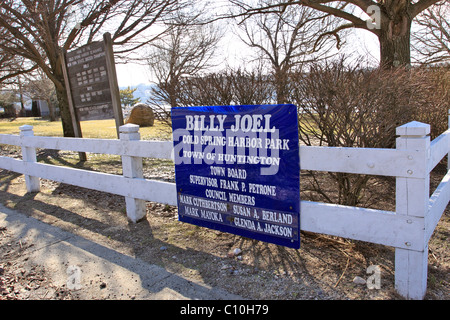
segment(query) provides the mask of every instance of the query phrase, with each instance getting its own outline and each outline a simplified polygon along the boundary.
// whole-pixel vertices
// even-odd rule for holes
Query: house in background
[[[47,101],[43,100],[33,100],[27,97],[24,97],[24,104],[23,102],[24,109],[22,110],[21,102],[17,102],[13,105],[15,106],[16,114],[20,117],[41,117],[46,118],[50,117],[50,110]],[[59,108],[56,108],[56,114],[59,115]]]

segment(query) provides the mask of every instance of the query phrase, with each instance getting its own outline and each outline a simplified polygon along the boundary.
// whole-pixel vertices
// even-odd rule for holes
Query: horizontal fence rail
[[[431,197],[429,197],[429,173],[450,151],[450,129],[431,142],[429,136],[429,125],[416,122],[412,122],[397,128],[397,147],[392,149],[351,148],[300,146],[300,169],[305,170],[388,176],[396,177],[396,208],[395,212],[308,201],[301,201],[300,222],[300,230],[391,246],[396,249],[396,287],[399,293],[407,298],[422,299],[426,291],[428,242],[450,200],[450,171],[443,179]],[[173,141],[141,141],[139,134],[139,127],[134,125],[120,126],[120,139],[88,139],[33,136],[32,126],[22,126],[20,135],[0,135],[0,143],[22,147],[23,160],[14,159],[9,157],[0,156],[0,168],[25,175],[28,191],[39,191],[39,177],[86,188],[119,195],[125,197],[129,219],[136,222],[145,216],[145,200],[177,206],[176,187],[174,183],[145,179],[142,173],[142,157],[173,159]],[[122,156],[123,175],[116,175],[40,163],[36,162],[36,149],[48,149],[119,155]]]
[[[431,142],[430,149],[430,158],[428,164],[428,172],[432,172],[431,171],[448,153],[450,146],[450,129],[449,129],[442,134]]]
[[[0,135],[0,143],[25,147],[82,152],[119,155],[124,155],[138,157],[148,157],[166,159],[172,159],[171,155],[173,143],[169,141],[148,141],[142,140],[126,141],[115,139],[96,139],[74,138],[49,137],[37,136],[22,137],[18,135]]]
[[[25,162],[20,160],[4,157],[0,157],[1,168],[26,175],[34,176],[63,183],[104,192],[115,194],[126,197],[135,198],[150,201],[158,202],[171,205],[177,205],[176,188],[174,183],[136,178],[129,178],[118,175],[104,173],[80,169],[57,166],[32,162]]]
[[[302,170],[321,171],[346,173],[387,176],[408,177],[421,177],[426,174],[424,168],[420,167],[420,162],[417,161],[420,155],[418,150],[408,150],[365,148],[330,147],[300,146],[300,166]]]
[[[426,172],[415,159],[419,157],[419,151],[415,150],[408,151],[392,149],[334,147],[300,146],[300,166],[302,170],[321,171],[387,176],[410,177],[422,177]],[[173,159],[173,141],[148,141],[138,140],[125,142],[121,140],[109,139],[93,139],[32,136],[26,138],[15,135],[0,135],[0,143],[25,147],[95,153],[121,155],[119,156],[145,157],[165,159]],[[336,159],[336,161],[330,161],[326,159]]]

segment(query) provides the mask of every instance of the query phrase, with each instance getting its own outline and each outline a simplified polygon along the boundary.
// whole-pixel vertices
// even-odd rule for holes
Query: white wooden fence
[[[337,236],[395,247],[395,285],[398,292],[407,299],[423,299],[427,285],[427,270],[428,242],[450,199],[450,170],[430,198],[429,196],[430,172],[450,150],[450,129],[430,143],[430,126],[419,122],[411,122],[397,128],[396,149],[379,149],[300,146],[300,165],[302,170],[326,171],[388,176],[396,176],[396,212],[369,209],[308,201],[301,201],[301,230]],[[20,173],[25,175],[27,191],[37,193],[40,189],[39,177],[82,187],[124,196],[126,200],[126,211],[130,220],[136,222],[145,216],[145,201],[152,201],[177,206],[176,185],[172,183],[144,179],[142,171],[142,157],[171,159],[172,141],[140,141],[139,126],[128,124],[120,127],[120,140],[47,137],[34,136],[32,126],[22,125],[20,135],[0,135],[0,144],[16,145],[22,148],[23,161],[7,157],[0,157],[0,168]],[[123,176],[45,164],[36,162],[36,148],[121,155],[122,159]]]

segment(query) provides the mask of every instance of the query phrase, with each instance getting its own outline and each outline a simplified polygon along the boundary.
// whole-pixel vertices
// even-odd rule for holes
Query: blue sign
[[[296,105],[256,105],[254,106],[220,106],[172,108],[172,121],[175,161],[175,174],[178,199],[178,213],[180,221],[284,246],[298,249],[300,245],[300,193],[299,178],[300,174],[297,111]]]

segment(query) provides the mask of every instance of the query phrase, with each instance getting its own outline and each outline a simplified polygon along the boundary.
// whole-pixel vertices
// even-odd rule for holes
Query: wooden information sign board
[[[76,137],[82,137],[80,125],[80,121],[109,119],[114,118],[116,122],[117,134],[119,138],[119,128],[123,123],[123,117],[120,100],[120,95],[117,81],[111,37],[109,33],[105,33],[103,41],[94,42],[66,53],[62,54],[64,76],[68,93],[69,103]]]
[[[114,118],[114,114],[106,60],[105,47],[103,42],[95,42],[70,52],[66,53],[66,60],[68,73],[76,115],[79,121],[109,119]]]

